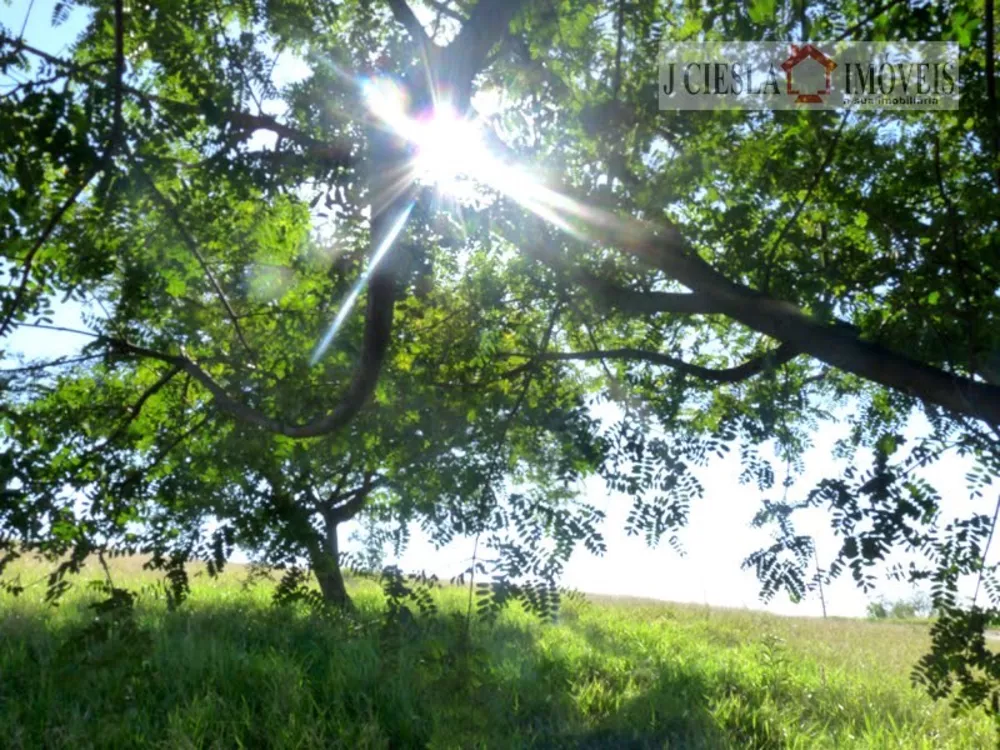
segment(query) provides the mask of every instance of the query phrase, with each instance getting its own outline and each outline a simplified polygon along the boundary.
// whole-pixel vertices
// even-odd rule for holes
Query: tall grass
[[[908,672],[927,644],[926,629],[918,625],[780,618],[758,613],[638,602],[566,601],[556,624],[541,624],[514,606],[491,625],[474,621],[468,634],[464,623],[466,592],[449,588],[437,592],[439,614],[415,623],[386,625],[383,595],[373,583],[353,582],[357,611],[354,617],[320,617],[303,608],[274,608],[268,583],[242,587],[243,571],[233,570],[218,578],[197,577],[191,599],[173,613],[152,595],[140,599],[134,625],[100,633],[87,626],[94,614],[84,606],[96,595],[77,586],[56,610],[42,603],[42,585],[32,586],[19,599],[0,598],[0,745],[9,748],[417,748],[992,748],[995,734],[987,718],[976,713],[953,718],[945,705],[935,704],[909,684]],[[137,586],[145,581],[134,562],[117,566],[116,575]]]

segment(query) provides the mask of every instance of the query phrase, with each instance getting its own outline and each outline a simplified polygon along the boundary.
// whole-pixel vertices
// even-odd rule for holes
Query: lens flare
[[[493,167],[492,159],[485,146],[479,124],[460,115],[451,107],[445,104],[435,109],[433,117],[416,121],[413,128],[412,142],[416,149],[413,166],[417,180],[426,184],[431,184],[448,193],[461,193],[463,188],[462,182],[476,178]]]
[[[410,201],[390,229],[372,257],[367,268],[343,302],[331,325],[311,357],[310,365],[314,366],[328,349],[356,302],[365,284],[372,273],[388,252],[404,227],[415,204],[414,200]]]
[[[409,101],[405,91],[390,80],[378,79],[364,83],[363,90],[369,110],[388,130],[411,144],[416,152],[408,168],[408,180],[432,184],[442,193],[460,199],[473,197],[478,186],[484,186],[506,196],[559,229],[579,239],[587,240],[590,231],[612,228],[622,229],[622,220],[610,213],[585,204],[545,186],[526,171],[497,157],[487,141],[484,123],[478,119],[466,118],[442,97],[437,97],[433,111],[426,117],[412,118],[407,113]]]
[[[406,179],[408,183],[416,182],[435,187],[440,192],[459,199],[472,196],[475,191],[475,182],[488,184],[489,173],[497,166],[485,143],[481,122],[477,119],[465,117],[448,102],[439,97],[431,111],[415,118],[408,115],[409,98],[404,89],[389,79],[373,79],[362,84],[362,93],[369,111],[385,129],[409,143],[413,150],[413,156],[408,165]]]
[[[564,232],[581,240],[596,239],[603,230],[622,231],[630,227],[612,213],[590,206],[546,187],[524,170],[497,157],[487,142],[483,122],[465,117],[440,96],[436,96],[433,111],[427,116],[414,118],[409,115],[409,98],[405,90],[390,79],[382,78],[361,82],[361,89],[366,105],[381,127],[410,144],[415,155],[400,172],[389,176],[388,187],[373,198],[373,205],[387,205],[416,182],[433,185],[441,193],[460,200],[474,195],[480,185],[504,195]],[[416,199],[409,202],[375,252],[367,269],[342,304],[334,320],[313,354],[311,364],[315,365],[327,350],[341,328],[372,272],[390,249],[405,225]]]

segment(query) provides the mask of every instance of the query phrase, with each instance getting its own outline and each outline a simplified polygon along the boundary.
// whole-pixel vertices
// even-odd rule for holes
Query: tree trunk
[[[347,592],[339,562],[339,551],[337,533],[337,522],[327,517],[326,524],[325,545],[315,545],[311,551],[311,560],[313,571],[319,584],[323,597],[327,604],[346,609],[352,607],[352,602]]]

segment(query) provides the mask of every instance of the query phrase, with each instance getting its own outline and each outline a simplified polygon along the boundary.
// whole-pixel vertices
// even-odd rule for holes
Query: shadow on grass
[[[475,625],[470,636],[461,616],[441,614],[417,622],[385,624],[379,612],[362,610],[355,616],[318,617],[302,611],[245,605],[200,603],[171,613],[139,609],[133,623],[95,630],[81,617],[0,616],[0,733],[9,747],[478,748],[775,748],[788,746],[788,737],[773,717],[757,710],[768,686],[753,681],[730,684],[704,672],[694,659],[674,661],[639,656],[602,629],[565,626],[545,629],[527,619],[505,618],[491,627]]]

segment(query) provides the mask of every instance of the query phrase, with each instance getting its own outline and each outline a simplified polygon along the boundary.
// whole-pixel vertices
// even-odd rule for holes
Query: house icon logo
[[[785,72],[788,95],[798,95],[794,103],[823,103],[822,95],[828,95],[831,90],[831,73],[838,66],[834,61],[811,44],[806,44],[801,46],[791,45],[791,56],[780,65]],[[793,70],[799,66],[798,70],[800,74],[807,68],[814,67],[816,63],[822,70],[824,83],[822,88],[817,88],[811,93],[801,93],[793,82]],[[797,85],[802,85],[801,80],[803,76],[799,75],[801,82]]]

